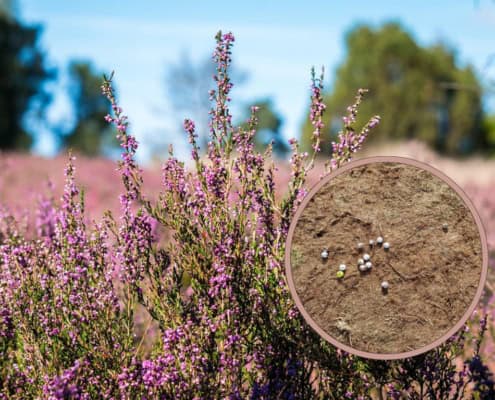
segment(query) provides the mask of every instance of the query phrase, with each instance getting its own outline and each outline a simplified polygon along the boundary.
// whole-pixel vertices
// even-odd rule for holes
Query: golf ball
[[[339,271],[346,271],[346,266],[345,264],[341,264],[339,267]]]
[[[388,242],[384,242],[386,243],[383,243],[383,247],[386,251],[387,250],[390,248],[390,244]]]
[[[389,287],[389,283],[387,281],[383,281],[381,284],[381,288],[384,290],[387,290]]]
[[[370,259],[370,255],[368,254],[364,254],[363,256],[363,260],[365,261],[369,261]]]
[[[384,239],[382,238],[384,237],[379,236],[376,240],[377,244],[380,245],[382,244]]]
[[[323,250],[321,253],[321,258],[326,259],[328,258],[329,254],[327,250]]]
[[[366,265],[366,269],[370,269],[372,268],[372,264],[369,260],[367,263],[366,261],[365,267]]]

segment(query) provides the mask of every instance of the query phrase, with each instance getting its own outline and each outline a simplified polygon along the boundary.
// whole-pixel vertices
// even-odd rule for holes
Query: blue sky
[[[50,63],[62,68],[73,58],[92,60],[101,71],[115,70],[119,97],[132,123],[133,132],[143,144],[139,155],[144,161],[148,156],[153,142],[172,143],[181,151],[182,136],[166,98],[164,75],[167,64],[177,62],[182,52],[187,51],[193,60],[199,60],[210,54],[214,45],[214,35],[220,29],[233,32],[236,37],[234,52],[235,64],[249,73],[247,82],[232,92],[238,104],[256,98],[270,96],[284,118],[283,133],[287,138],[298,137],[309,95],[309,72],[312,65],[326,67],[327,87],[331,85],[334,70],[344,57],[344,33],[358,23],[379,24],[389,20],[401,21],[422,45],[441,40],[457,48],[460,63],[470,62],[481,72],[491,54],[495,53],[495,2],[490,0],[426,1],[405,2],[377,0],[372,2],[358,1],[253,1],[249,2],[184,0],[180,2],[92,0],[78,2],[18,0],[20,18],[27,23],[43,23],[42,47],[47,51]],[[66,118],[70,111],[64,92],[66,83],[62,80],[54,89],[57,95],[50,109],[50,117],[54,122]],[[55,147],[46,131],[38,136],[36,148],[39,153],[50,154]],[[495,78],[495,64],[486,73],[488,77]],[[493,96],[486,103],[490,110],[495,110]]]

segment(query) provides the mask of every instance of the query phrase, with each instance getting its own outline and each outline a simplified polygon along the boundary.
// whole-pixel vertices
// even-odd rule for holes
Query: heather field
[[[213,57],[216,66],[215,87],[210,93],[211,105],[208,144],[201,150],[195,123],[187,118],[182,125],[191,150],[186,156],[164,155],[161,165],[142,170],[135,159],[139,145],[129,128],[129,121],[113,89],[113,75],[104,79],[101,89],[112,110],[104,119],[112,127],[122,150],[119,162],[63,154],[53,160],[7,152],[0,156],[0,400],[7,399],[279,399],[490,399],[495,398],[494,363],[495,324],[494,263],[495,235],[494,162],[474,159],[459,161],[438,157],[415,142],[386,148],[367,148],[366,139],[381,122],[380,116],[367,116],[367,123],[358,123],[357,114],[368,90],[359,89],[343,120],[343,125],[324,163],[319,157],[324,126],[323,75],[311,74],[309,122],[312,130],[310,152],[303,151],[296,139],[289,140],[290,156],[287,162],[275,164],[270,147],[262,154],[255,146],[259,108],[253,105],[247,123],[240,127],[234,126],[229,104],[232,85],[229,75],[234,34],[218,32]],[[316,334],[304,321],[292,299],[285,274],[285,244],[293,216],[310,186],[326,172],[335,171],[353,158],[374,155],[407,155],[429,162],[461,184],[479,208],[489,236],[492,253],[490,281],[482,303],[467,325],[438,347],[412,358],[382,361],[357,357],[335,348]]]
[[[373,156],[388,155],[410,157],[427,163],[444,172],[463,188],[475,205],[483,221],[487,236],[491,256],[490,260],[487,287],[484,302],[490,304],[495,303],[495,161],[476,157],[460,160],[439,156],[420,142],[411,142],[369,147],[356,154],[356,159]],[[67,161],[67,156],[62,154],[53,158],[48,158],[18,153],[0,153],[0,201],[17,215],[34,220],[38,204],[51,196],[57,198],[62,195],[64,180],[63,170]],[[119,208],[119,195],[122,184],[114,161],[103,158],[93,158],[77,155],[75,163],[77,170],[76,182],[85,190],[86,213],[88,220],[101,218],[106,210],[117,212]],[[143,169],[144,191],[152,197],[160,192],[160,165],[151,165]],[[279,162],[275,177],[277,195],[282,196],[286,190],[290,177],[290,167],[288,163]],[[315,167],[308,175],[307,185],[308,189],[316,182],[324,171],[324,163],[316,161]],[[141,309],[136,318],[136,330],[139,335],[143,334],[149,321],[148,314]],[[485,356],[491,368],[495,373],[495,357],[490,337],[485,342]],[[156,332],[148,327],[145,345],[150,348]],[[490,330],[495,340],[495,320],[492,320]],[[495,311],[490,309],[494,316]]]
[[[484,223],[490,248],[495,251],[495,160],[489,160],[478,157],[459,160],[440,156],[436,154],[421,142],[413,141],[397,144],[366,147],[356,154],[355,159],[385,155],[409,157],[429,164],[445,173],[463,188],[475,205]],[[33,211],[39,199],[52,195],[61,196],[64,180],[63,170],[67,161],[67,155],[62,154],[54,158],[48,158],[18,153],[5,153],[0,153],[0,199],[1,203],[18,212],[29,210]],[[85,191],[87,212],[89,218],[100,218],[106,210],[117,211],[119,204],[118,195],[121,189],[121,183],[115,162],[104,158],[92,158],[76,155],[77,182]],[[144,189],[149,195],[157,194],[160,190],[160,165],[144,167]],[[288,163],[279,162],[275,176],[277,195],[283,195],[290,178],[290,167]],[[307,187],[310,188],[319,178],[324,171],[324,163],[317,161],[313,170],[308,174]],[[53,192],[48,185],[53,185]]]

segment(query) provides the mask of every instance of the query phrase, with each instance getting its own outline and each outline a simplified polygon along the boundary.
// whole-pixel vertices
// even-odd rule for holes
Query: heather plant
[[[71,157],[66,170],[66,183],[60,206],[56,208],[50,199],[40,203],[37,226],[38,236],[31,240],[21,233],[8,215],[3,215],[0,253],[2,266],[0,273],[0,291],[2,300],[0,344],[3,367],[0,371],[1,398],[93,398],[112,390],[112,375],[118,373],[122,362],[133,348],[133,336],[127,314],[122,311],[112,279],[107,243],[107,232],[100,224],[89,230],[84,221],[84,203],[74,182],[74,165]]]
[[[216,89],[211,91],[210,140],[201,158],[194,121],[186,120],[183,125],[191,145],[192,169],[175,156],[172,148],[162,167],[162,191],[155,199],[144,195],[142,172],[134,160],[138,145],[113,92],[112,77],[105,78],[102,88],[114,112],[105,119],[115,125],[123,152],[118,166],[124,189],[120,197],[121,210],[118,217],[108,213],[100,223],[86,224],[84,216],[84,198],[74,183],[74,164],[71,157],[67,166],[65,192],[60,202],[48,199],[40,203],[36,237],[29,239],[10,216],[2,214],[0,230],[0,394],[0,398],[217,399],[313,399],[426,398],[435,399],[494,398],[492,377],[480,358],[480,345],[487,326],[486,318],[480,318],[478,329],[462,331],[439,348],[412,359],[390,362],[361,359],[335,349],[312,331],[298,313],[288,291],[283,264],[286,238],[291,219],[305,192],[305,182],[319,149],[325,106],[322,101],[323,77],[312,74],[310,119],[313,127],[313,154],[300,152],[298,142],[292,139],[291,176],[285,196],[278,198],[274,181],[275,167],[269,146],[264,154],[255,150],[253,143],[257,122],[255,106],[248,122],[240,128],[233,127],[229,106],[232,84],[228,73],[234,36],[219,32],[213,57],[216,64]],[[336,169],[351,158],[380,119],[374,116],[361,130],[356,129],[356,115],[366,90],[359,90],[355,104],[350,107],[326,170]],[[144,307],[156,328],[157,339],[150,354],[141,351],[144,338],[135,338],[137,307]],[[464,352],[467,338],[475,344],[460,366],[455,362]],[[171,237],[165,244],[158,236],[159,230],[166,230]]]

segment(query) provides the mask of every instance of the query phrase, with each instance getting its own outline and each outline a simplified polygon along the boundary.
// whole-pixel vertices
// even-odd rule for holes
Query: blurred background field
[[[279,195],[288,179],[288,139],[297,138],[308,151],[312,128],[308,125],[310,66],[325,67],[326,128],[323,135],[322,155],[310,177],[310,186],[320,175],[324,161],[342,124],[341,119],[359,87],[370,89],[358,115],[362,122],[377,113],[382,121],[357,157],[376,155],[408,156],[431,164],[453,178],[472,198],[485,224],[493,261],[495,254],[495,18],[495,2],[485,0],[400,3],[385,0],[372,3],[345,2],[336,6],[319,0],[309,6],[297,1],[236,4],[224,1],[202,3],[186,1],[174,5],[153,3],[94,1],[68,3],[30,0],[0,2],[0,203],[22,213],[24,209],[32,210],[40,196],[60,196],[68,148],[76,153],[77,180],[86,191],[86,205],[91,218],[99,218],[106,209],[116,210],[121,183],[115,170],[119,152],[114,135],[104,120],[110,106],[100,93],[101,75],[115,70],[116,90],[130,119],[131,129],[141,144],[137,157],[145,169],[145,190],[150,194],[157,193],[160,186],[160,165],[171,143],[180,159],[189,159],[188,143],[181,127],[184,116],[195,120],[205,144],[209,109],[208,90],[213,86],[210,53],[217,29],[232,30],[236,36],[233,78],[235,86],[234,119],[240,124],[247,119],[251,105],[260,106],[260,128],[254,140],[260,150],[273,140],[278,169]],[[490,271],[491,286],[495,285],[494,272]]]
[[[475,156],[459,160],[440,155],[428,148],[424,143],[417,141],[410,141],[397,144],[369,145],[356,155],[356,159],[373,156],[386,155],[409,157],[425,162],[445,173],[461,186],[475,204],[484,224],[490,249],[495,252],[495,159],[486,159],[479,156]],[[63,154],[50,158],[16,152],[0,154],[0,184],[3,189],[0,194],[1,203],[21,214],[26,209],[33,210],[39,199],[53,195],[56,199],[61,193],[64,178],[63,170],[68,158]],[[78,184],[85,190],[85,202],[89,216],[96,219],[100,218],[107,209],[117,213],[119,207],[118,194],[121,189],[121,184],[114,161],[100,157],[92,157],[78,155],[76,162]],[[158,163],[144,168],[145,192],[151,196],[158,193],[160,189],[160,167]],[[279,160],[276,181],[279,195],[283,195],[290,175],[289,164]],[[308,187],[315,183],[324,170],[324,163],[321,159],[310,174],[308,180]]]

